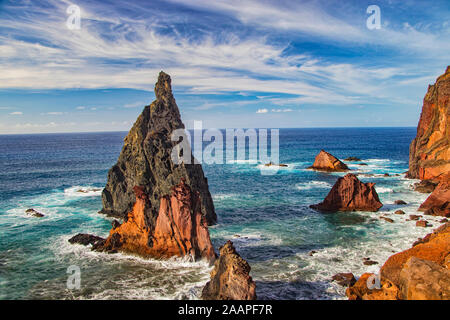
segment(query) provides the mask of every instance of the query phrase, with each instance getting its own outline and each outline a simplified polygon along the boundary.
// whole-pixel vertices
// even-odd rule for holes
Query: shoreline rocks
[[[349,173],[343,177],[339,178],[326,197],[323,202],[310,206],[310,208],[320,211],[326,212],[349,211],[368,211],[375,212],[379,210],[383,205],[380,201],[377,193],[374,187],[375,183],[363,183],[353,174]]]
[[[344,172],[349,170],[349,169],[346,164],[345,164],[337,158],[332,155],[329,153],[323,150],[322,149],[316,157],[313,165],[307,168],[309,169],[318,170],[316,171],[335,172]]]
[[[220,256],[216,261],[213,269],[211,273],[211,279],[203,288],[201,297],[205,300],[256,300],[256,285],[249,274],[251,269],[250,265],[237,253],[231,241],[227,241],[225,245],[220,248]]]
[[[446,217],[450,217],[450,175],[447,175],[448,180],[441,181],[435,189],[425,201],[426,202],[422,203],[418,210],[420,211],[424,211],[426,215],[441,216]]]
[[[179,110],[172,92],[170,76],[161,71],[155,86],[155,92],[156,100],[146,107],[137,119],[124,141],[123,147],[116,164],[109,170],[107,183],[102,193],[103,206],[101,213],[111,216],[125,219],[133,207],[135,199],[133,187],[142,186],[149,199],[149,204],[146,215],[150,228],[153,228],[160,206],[160,199],[164,196],[170,194],[172,187],[180,182],[181,178],[185,179],[187,185],[195,192],[199,192],[202,205],[202,213],[205,217],[208,225],[216,224],[217,218],[207,180],[200,164],[195,164],[195,160],[190,151],[188,156],[191,160],[190,164],[186,163],[176,164],[172,159],[172,152],[179,142],[171,139],[173,132],[178,129],[184,130],[185,127],[181,119]]]
[[[31,208],[25,211],[26,214],[34,217],[41,218],[45,216],[45,215],[39,212],[32,208]]]

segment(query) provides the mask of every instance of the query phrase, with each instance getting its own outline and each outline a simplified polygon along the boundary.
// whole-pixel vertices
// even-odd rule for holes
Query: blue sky
[[[89,1],[4,1],[0,1],[0,133],[103,131],[129,130],[142,108],[154,99],[153,88],[159,71],[163,70],[171,75],[176,98],[184,121],[188,126],[195,120],[203,120],[204,127],[228,128],[251,127],[341,127],[416,126],[426,88],[450,65],[450,8],[448,0],[427,1],[359,0],[351,1],[215,0]],[[72,3],[81,8],[81,27],[78,31],[66,28],[67,9]],[[381,29],[370,30],[366,27],[367,7],[374,4],[381,8]]]

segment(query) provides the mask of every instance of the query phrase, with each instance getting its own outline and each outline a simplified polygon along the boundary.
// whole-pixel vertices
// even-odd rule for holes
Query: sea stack
[[[438,77],[434,85],[430,85],[424,98],[422,110],[417,130],[417,135],[410,145],[410,149],[409,170],[406,177],[417,179],[428,180],[434,184],[439,184],[419,210],[426,210],[430,214],[446,216],[450,216],[450,199],[449,194],[450,190],[449,186],[450,176],[450,66],[448,66],[445,73]]]
[[[345,164],[337,158],[332,155],[329,153],[323,150],[322,149],[316,157],[313,165],[308,168],[308,169],[319,170],[317,171],[336,172],[341,172],[348,171],[349,169],[346,164]]]
[[[339,178],[330,191],[324,200],[324,201],[318,204],[309,206],[313,209],[326,212],[349,211],[370,211],[374,212],[379,210],[383,205],[380,201],[377,193],[374,187],[375,183],[363,183],[353,174],[349,173],[343,177]]]
[[[256,300],[256,294],[255,290],[256,286],[254,282],[249,274],[251,269],[249,264],[237,253],[231,241],[227,241],[225,245],[220,248],[220,257],[216,260],[214,268],[211,273],[211,279],[205,286],[202,291],[202,299],[207,300]]]
[[[171,158],[172,149],[179,143],[171,141],[171,136],[174,130],[184,129],[178,107],[172,93],[170,76],[161,71],[154,89],[156,98],[150,105],[145,107],[125,139],[123,148],[115,165],[109,170],[107,183],[102,193],[103,208],[101,212],[110,216],[122,218],[126,220],[128,213],[132,211],[135,200],[134,186],[140,186],[148,198],[149,202],[146,215],[149,224],[153,227],[160,209],[160,199],[164,196],[171,194],[172,187],[180,183],[181,179],[185,179],[185,184],[195,193],[199,193],[202,212],[209,226],[216,223],[217,218],[207,182],[200,164],[195,164],[191,153],[191,164],[175,164]]]

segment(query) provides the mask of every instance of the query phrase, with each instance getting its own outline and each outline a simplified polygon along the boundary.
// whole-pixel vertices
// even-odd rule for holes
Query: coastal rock
[[[93,235],[89,234],[84,234],[80,233],[76,235],[68,240],[69,243],[74,244],[80,244],[85,246],[90,245],[94,245],[98,242],[102,242],[106,239]]]
[[[362,160],[356,157],[350,156],[352,157],[349,157],[343,160],[346,161],[350,161],[348,162],[355,161],[360,161]]]
[[[202,299],[207,300],[256,300],[255,284],[250,275],[249,274],[251,269],[249,264],[237,253],[231,241],[227,241],[225,245],[220,248],[220,256],[216,261],[214,267],[211,273],[211,279],[205,286],[202,291]]]
[[[172,92],[170,76],[161,71],[155,87],[156,100],[146,107],[136,121],[124,141],[124,145],[117,162],[109,171],[107,183],[102,193],[103,208],[101,212],[108,215],[122,218],[126,220],[128,213],[132,210],[135,199],[133,187],[142,186],[143,190],[148,196],[148,205],[145,219],[150,229],[154,228],[160,207],[160,200],[166,195],[170,194],[172,187],[180,182],[181,178],[185,179],[186,183],[193,191],[200,193],[201,207],[202,213],[209,225],[214,224],[217,219],[212,199],[208,187],[208,183],[200,164],[194,164],[194,158],[190,152],[191,164],[184,163],[178,164],[174,163],[171,155],[174,148],[180,141],[172,141],[171,137],[173,132],[178,129],[184,129],[184,125],[181,120],[179,110]]]
[[[395,214],[400,215],[405,215],[405,212],[402,210],[397,210],[393,213]]]
[[[438,77],[434,85],[430,85],[424,98],[422,110],[417,130],[417,135],[410,145],[410,152],[408,177],[423,180],[442,180],[442,177],[450,171],[450,65],[444,74]]]
[[[402,289],[402,297],[406,300],[450,300],[450,270],[447,269],[433,262],[414,257],[408,259],[400,273],[399,284]]]
[[[397,286],[388,281],[383,281],[383,283],[377,283],[377,275],[370,273],[364,273],[358,280],[354,285],[346,289],[346,294],[349,300],[398,300],[399,298],[400,292]]]
[[[407,203],[405,201],[401,200],[398,200],[394,201],[394,204],[399,205],[406,205]]]
[[[356,280],[353,274],[351,273],[338,273],[332,277],[332,281],[336,281],[339,285],[346,287],[353,286],[356,282]]]
[[[147,214],[151,207],[149,197],[145,192],[145,188],[137,185],[134,189],[136,201],[125,222],[112,229],[109,236],[100,250],[110,252],[120,251],[137,254],[145,257],[164,258],[190,256],[193,260],[204,259],[212,262],[216,257],[210,238],[206,220],[202,213],[200,194],[192,191],[183,178],[180,183],[172,188],[170,195],[160,198],[160,208],[152,227]]]
[[[39,212],[32,208],[30,209],[28,209],[24,212],[28,215],[40,218],[44,217],[45,215]]]
[[[400,273],[409,258],[414,257],[434,262],[443,267],[448,261],[448,256],[450,253],[450,223],[443,225],[430,234],[425,237],[422,241],[411,248],[391,256],[382,267],[380,271],[382,278],[388,279],[390,281],[395,284],[399,284]]]
[[[394,223],[394,220],[390,218],[382,216],[382,217],[379,218],[383,220],[384,220],[390,223]]]
[[[317,210],[326,212],[349,211],[370,211],[374,212],[379,210],[383,206],[374,187],[375,183],[363,183],[353,174],[349,173],[343,177],[339,178],[323,202],[315,205],[311,205],[310,207]]]
[[[428,227],[429,225],[428,226],[428,221],[424,220],[419,220],[421,221],[417,221],[416,224],[417,227]]]
[[[435,189],[425,201],[419,208],[419,211],[425,211],[425,214],[430,215],[439,216],[450,217],[450,175],[446,175],[446,180],[441,181]]]
[[[348,171],[349,169],[346,164],[345,164],[341,161],[329,153],[323,150],[322,149],[316,157],[314,163],[309,169],[317,170],[320,171],[333,172],[337,172]]]
[[[428,180],[423,180],[419,182],[414,184],[414,190],[421,193],[432,193],[436,187],[438,183]]]

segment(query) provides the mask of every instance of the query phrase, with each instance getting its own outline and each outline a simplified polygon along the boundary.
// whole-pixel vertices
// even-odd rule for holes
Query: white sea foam
[[[66,197],[84,197],[101,196],[102,190],[102,188],[98,188],[87,186],[89,187],[78,186],[74,186],[64,190],[64,193]]]
[[[327,189],[332,187],[332,185],[330,183],[322,181],[318,181],[316,180],[314,181],[304,182],[296,184],[295,187],[296,189],[301,190],[309,190],[315,188],[323,188]]]

